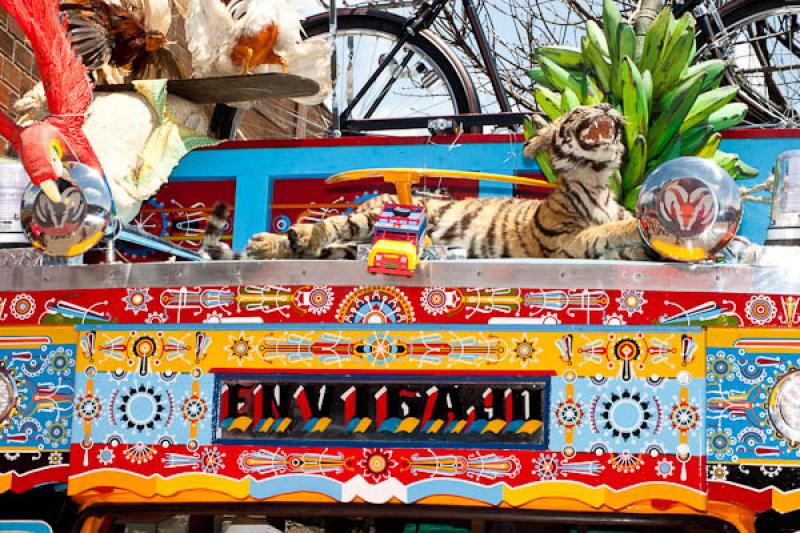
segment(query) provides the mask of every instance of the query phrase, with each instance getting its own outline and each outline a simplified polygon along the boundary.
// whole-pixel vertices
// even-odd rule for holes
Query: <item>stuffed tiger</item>
[[[532,156],[541,150],[547,150],[559,179],[557,188],[544,200],[508,198],[489,198],[454,200],[415,198],[414,203],[425,206],[427,214],[427,234],[433,244],[463,247],[470,258],[590,258],[646,260],[650,257],[640,236],[637,222],[625,208],[618,204],[608,185],[610,176],[620,167],[624,149],[620,139],[622,132],[622,116],[609,105],[602,104],[591,107],[578,107],[542,129],[524,145],[524,155]],[[204,247],[212,259],[325,258],[355,257],[355,243],[371,242],[374,224],[384,203],[397,203],[397,197],[388,194],[365,201],[352,214],[332,216],[314,224],[294,224],[285,235],[261,233],[251,237],[244,254],[236,255],[220,239],[228,213],[226,205],[217,205],[208,221]]]

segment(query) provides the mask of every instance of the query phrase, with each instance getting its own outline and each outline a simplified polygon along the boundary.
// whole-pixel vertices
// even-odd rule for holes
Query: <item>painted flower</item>
[[[616,300],[618,305],[618,309],[626,313],[629,318],[636,313],[643,314],[643,305],[647,303],[647,301],[644,297],[644,292],[636,290],[623,290],[620,296]]]
[[[59,452],[51,452],[48,456],[48,463],[51,465],[59,465],[63,463],[63,454]]]
[[[708,479],[712,481],[726,481],[729,473],[727,466],[722,464],[708,464]]]
[[[673,462],[666,458],[662,458],[656,463],[655,467],[655,471],[658,476],[664,479],[671,477],[675,471],[675,467]]]
[[[113,449],[108,446],[106,446],[99,450],[97,455],[97,459],[102,465],[107,466],[113,462],[115,458],[115,454]]]
[[[363,458],[358,462],[358,466],[363,470],[362,475],[368,480],[377,483],[390,478],[392,469],[396,468],[398,463],[393,457],[393,451],[382,449],[371,449],[367,448],[362,451]]]

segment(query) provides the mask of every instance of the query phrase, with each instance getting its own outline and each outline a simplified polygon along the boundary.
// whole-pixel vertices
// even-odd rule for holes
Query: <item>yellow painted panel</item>
[[[730,348],[739,348],[751,353],[767,352],[776,353],[800,353],[800,329],[782,328],[708,328],[707,333],[707,343],[709,347]]]
[[[11,348],[37,348],[47,344],[75,344],[78,339],[78,332],[71,326],[4,326],[0,328],[0,348],[6,349]]]
[[[482,331],[478,325],[474,331],[424,330],[291,330],[166,330],[148,329],[84,332],[79,350],[78,371],[92,365],[99,371],[136,370],[144,359],[161,372],[168,370],[178,372],[222,370],[244,371],[250,369],[283,371],[300,370],[348,370],[389,372],[450,371],[483,371],[542,372],[560,375],[567,371],[583,377],[596,376],[616,377],[626,373],[641,377],[673,377],[685,370],[695,377],[704,377],[704,335],[700,333],[683,334],[676,330],[653,331],[642,333],[627,331],[610,332],[576,331]]]

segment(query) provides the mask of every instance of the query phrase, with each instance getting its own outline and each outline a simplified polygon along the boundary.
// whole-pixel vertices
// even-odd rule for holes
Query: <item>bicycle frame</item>
[[[334,134],[337,135],[341,128],[347,126],[349,117],[353,110],[405,45],[410,37],[421,31],[429,28],[444,8],[448,0],[425,0],[405,24],[403,33],[393,48],[381,61],[377,68],[341,114],[335,109],[331,110],[334,116]],[[492,87],[502,112],[510,112],[510,106],[496,63],[489,47],[488,41],[478,18],[476,9],[472,0],[462,0],[471,29],[476,41],[483,61],[487,69]],[[398,77],[392,75],[389,81],[367,111],[365,118],[370,119]],[[335,43],[336,19],[336,0],[330,0],[331,34]],[[334,48],[332,63],[332,69],[334,84],[334,96],[337,92],[337,65],[336,52]],[[399,63],[399,72],[407,67],[414,53],[408,52]]]

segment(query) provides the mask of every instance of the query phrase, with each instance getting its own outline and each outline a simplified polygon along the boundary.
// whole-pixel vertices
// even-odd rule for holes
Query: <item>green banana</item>
[[[708,120],[714,131],[717,132],[737,125],[744,119],[748,111],[747,105],[743,103],[737,102],[727,104],[718,110],[709,115]]]
[[[758,170],[743,161],[737,156],[736,162],[734,166],[735,173],[733,174],[734,179],[743,179],[755,177],[759,174]]]
[[[695,21],[691,14],[687,11],[681,18],[677,20],[674,26],[670,26],[664,46],[660,55],[660,59],[666,58],[669,53],[670,49],[674,47],[685,31],[689,31],[693,36],[695,32]]]
[[[619,58],[617,47],[618,40],[617,36],[619,27],[621,23],[622,19],[620,12],[612,0],[603,0],[603,27],[609,52],[609,56],[614,63],[614,57]]]
[[[641,76],[632,58],[626,55],[623,60],[621,76],[622,80],[622,92],[623,112],[625,119],[626,145],[631,149],[638,134],[646,134],[649,122],[647,100]]]
[[[637,208],[638,200],[641,190],[642,185],[638,185],[632,189],[628,190],[625,195],[622,203],[629,211],[635,212]]]
[[[549,84],[545,76],[541,67],[533,67],[527,71],[527,76],[536,84],[545,85]]]
[[[732,175],[735,169],[736,160],[738,159],[738,155],[730,153],[717,150],[714,154],[712,158],[718,165]]]
[[[587,20],[586,35],[592,45],[603,57],[608,58],[610,55],[607,41],[602,29],[599,26],[594,20]]]
[[[544,57],[539,57],[539,63],[545,77],[552,88],[559,92],[564,90],[567,86],[576,94],[580,92],[580,83],[572,77],[569,72],[552,61]]]
[[[592,75],[587,75],[584,80],[582,103],[586,105],[595,105],[604,102],[605,95]]]
[[[718,149],[721,142],[721,134],[715,131],[709,138],[704,146],[698,151],[696,155],[700,157],[707,158],[711,158],[715,154]]]
[[[581,41],[581,49],[583,54],[586,58],[594,73],[600,86],[604,92],[608,92],[610,88],[611,72],[609,63],[596,46],[588,37],[584,36]]]
[[[635,35],[631,26],[625,23],[621,23],[618,28],[617,35],[617,39],[616,56],[612,56],[611,82],[612,92],[620,102],[623,98],[621,69],[623,68],[623,61],[626,56],[632,58],[635,52]]]
[[[552,61],[565,69],[581,69],[585,66],[584,61],[584,57],[579,49],[573,47],[563,46],[547,46],[537,48],[535,54],[537,58],[544,57]]]
[[[646,31],[641,59],[638,65],[642,71],[654,70],[657,65],[660,52],[666,37],[669,24],[669,20],[673,18],[670,7],[665,7],[662,10]]]
[[[720,109],[731,101],[736,95],[738,91],[738,87],[734,86],[725,86],[700,94],[687,115],[681,127],[681,133],[705,120],[712,113]]]
[[[652,73],[648,70],[644,70],[642,73],[642,83],[645,93],[649,111],[652,115],[653,89]]]
[[[713,59],[694,64],[695,65],[690,66],[683,78],[689,78],[701,71],[706,72],[706,80],[701,90],[703,92],[713,89],[719,86],[723,76],[725,67],[725,61],[718,59]]]
[[[701,87],[704,83],[705,77],[705,72],[699,72],[691,78],[688,78],[682,81],[675,87],[657,100],[659,111],[667,112],[677,107],[681,102],[681,98],[683,98],[688,88],[694,84],[697,80],[701,80]]]
[[[670,47],[664,58],[660,60],[660,65],[654,73],[654,95],[659,96],[668,91],[681,77],[686,70],[692,59],[691,53],[692,47],[695,37],[691,31],[685,30],[677,39],[674,45]]]
[[[572,110],[581,105],[580,101],[577,95],[570,88],[565,88],[562,93],[561,100],[561,115],[565,114]]]
[[[563,114],[561,111],[561,96],[558,94],[543,86],[536,86],[534,89],[534,99],[541,109],[551,120],[555,120]]]
[[[709,124],[705,123],[688,130],[680,135],[682,140],[681,149],[681,156],[692,156],[697,155],[700,150],[706,145],[708,140],[713,134],[713,130]]]
[[[634,141],[630,147],[627,154],[627,163],[624,169],[622,180],[622,184],[623,190],[629,190],[640,184],[644,176],[647,160],[647,144],[644,135],[637,135]]]
[[[679,131],[682,123],[698,95],[705,77],[704,73],[694,77],[688,85],[682,86],[682,90],[675,95],[675,105],[668,109],[664,109],[651,125],[646,137],[651,156],[657,157],[662,154]]]
[[[549,154],[546,150],[542,150],[535,154],[535,158],[543,174],[547,180],[551,183],[557,183],[557,175],[551,163]]]
[[[629,24],[623,23],[619,25],[618,34],[618,42],[617,53],[619,58],[620,64],[625,56],[629,57],[633,59],[635,57],[636,39],[633,27]]]
[[[523,134],[526,141],[535,136],[537,130],[533,123],[531,117],[527,116],[523,118]]]

